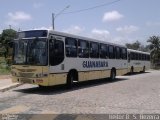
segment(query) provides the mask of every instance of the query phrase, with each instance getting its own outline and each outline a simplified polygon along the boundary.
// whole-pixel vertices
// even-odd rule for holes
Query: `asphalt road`
[[[26,84],[10,90],[5,92],[0,92],[0,114],[8,113],[29,114],[48,114],[52,113],[55,114],[64,113],[91,114],[89,113],[96,114],[110,113],[115,114],[126,113],[128,114],[133,113],[131,114],[142,113],[160,113],[160,71],[154,71],[148,71],[145,73],[136,74],[117,77],[116,81],[110,81],[109,79],[92,81],[80,83],[75,83],[73,90],[66,90],[64,86],[59,86],[53,87],[46,89],[41,89],[36,86]]]

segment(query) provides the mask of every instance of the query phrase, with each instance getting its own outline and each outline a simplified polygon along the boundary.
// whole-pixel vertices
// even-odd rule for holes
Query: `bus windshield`
[[[24,39],[16,41],[14,47],[14,51],[13,64],[34,65],[47,65],[47,53],[48,55],[47,50],[47,43],[46,39],[42,38],[38,38],[34,39],[28,39],[22,40]]]

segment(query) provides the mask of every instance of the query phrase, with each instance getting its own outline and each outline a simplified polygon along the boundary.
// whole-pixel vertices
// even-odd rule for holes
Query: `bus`
[[[117,75],[125,75],[128,71],[127,48],[124,46],[120,45],[89,38],[56,31],[52,30],[30,30],[28,31],[22,31],[18,33],[18,38],[14,40],[14,48],[12,68],[11,70],[13,78],[13,82],[26,83],[38,85],[41,87],[46,86],[51,86],[55,85],[66,84],[70,89],[74,83],[74,82],[78,82],[98,79],[107,78],[114,80]]]
[[[150,53],[146,52],[139,51],[137,50],[127,49],[128,55],[128,70],[131,74],[135,72],[144,72],[149,69],[150,69]]]

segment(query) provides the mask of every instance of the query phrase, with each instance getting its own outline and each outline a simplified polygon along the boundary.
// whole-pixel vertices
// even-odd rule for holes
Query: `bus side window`
[[[89,58],[89,43],[87,41],[83,40],[78,40],[78,56],[81,58]]]
[[[139,60],[139,53],[136,53],[136,60]]]
[[[142,54],[140,54],[140,60],[142,60]]]
[[[104,44],[100,44],[100,58],[104,58],[104,59],[108,58],[108,46]]]
[[[121,52],[119,47],[115,47],[116,59],[120,59],[121,57]]]
[[[148,56],[148,61],[150,61],[150,55],[146,55]]]
[[[94,42],[91,42],[90,45],[90,57],[93,58],[99,58],[99,44]]]
[[[120,57],[124,60],[126,60],[127,58],[127,49],[126,48],[122,48],[121,52],[122,50],[121,54],[122,56]],[[130,52],[128,56],[129,58],[130,59],[131,59],[130,56]]]
[[[128,52],[128,61],[130,64],[131,57],[131,53]]]
[[[147,61],[147,55],[145,53],[145,61]]]
[[[132,51],[130,54],[131,60],[135,60],[135,55]]]
[[[65,41],[66,55],[68,57],[77,57],[77,40],[73,38],[66,38]]]
[[[109,57],[110,59],[114,59],[115,57],[114,46],[109,46]]]

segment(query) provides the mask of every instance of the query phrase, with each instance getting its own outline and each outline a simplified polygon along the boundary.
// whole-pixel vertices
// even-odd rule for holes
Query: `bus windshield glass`
[[[47,65],[47,43],[46,39],[42,38],[37,38],[35,39],[31,39],[19,40],[15,42],[14,47],[14,51],[13,64],[21,64],[26,65],[24,64],[31,65]]]
[[[19,39],[24,38],[37,37],[47,37],[47,30],[32,30],[30,31],[26,31],[18,32],[18,37]]]

